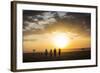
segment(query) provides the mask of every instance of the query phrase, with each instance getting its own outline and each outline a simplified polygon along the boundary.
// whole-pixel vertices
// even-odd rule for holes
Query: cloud
[[[57,12],[58,16],[61,18],[65,18],[67,14],[66,12]]]
[[[42,12],[43,20],[46,20],[50,18],[54,18],[54,13],[50,12],[44,12],[43,14]]]
[[[47,20],[49,23],[55,23],[56,21],[56,19],[55,18],[51,18]]]
[[[41,25],[51,25],[51,24],[56,22],[56,19],[54,18],[50,18],[45,20],[39,21],[38,20],[38,24]]]
[[[55,11],[54,12],[45,11],[43,12],[41,11],[41,12],[37,12],[37,13],[35,12],[35,14],[31,14],[31,15],[30,14],[25,16],[26,18],[23,20],[24,21],[24,24],[23,24],[23,30],[24,32],[28,32],[29,31],[29,32],[33,32],[34,31],[34,33],[38,32],[39,31],[45,30],[45,31],[49,29],[46,29],[47,28],[49,27],[49,25],[55,25],[55,23],[58,23],[59,22],[59,18],[61,20],[65,18],[67,20],[66,18],[73,18],[73,16],[70,15],[68,15],[68,13],[67,12],[55,12]],[[34,11],[33,11],[34,12]],[[54,27],[54,26],[53,26]],[[46,29],[46,30],[45,29]]]
[[[30,22],[26,21],[26,24],[28,25],[24,26],[24,32],[26,30],[27,32],[27,30],[40,29],[44,29],[44,26],[38,24],[34,22]]]
[[[27,30],[38,29],[44,29],[46,27],[44,26],[50,25],[56,22],[56,19],[54,18],[48,18],[50,19],[42,20],[39,21],[36,19],[34,19],[38,21],[35,21],[32,22],[28,21],[24,21],[24,30],[25,32],[25,28]]]
[[[67,32],[66,34],[69,35],[70,39],[79,39],[81,36],[80,37],[78,33]]]
[[[24,39],[24,41],[37,41],[37,39]]]
[[[56,22],[56,19],[54,18],[54,14],[50,12],[43,12],[37,15],[31,16],[27,16],[27,20],[24,20],[23,29],[24,27],[23,31],[33,31],[34,29],[34,31],[38,29],[42,30],[45,29],[45,26],[48,26]]]

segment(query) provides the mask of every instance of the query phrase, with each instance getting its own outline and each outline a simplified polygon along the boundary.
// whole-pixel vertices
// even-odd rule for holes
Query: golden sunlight
[[[69,37],[64,33],[54,33],[56,34],[52,37],[54,45],[58,48],[65,48],[69,43]]]

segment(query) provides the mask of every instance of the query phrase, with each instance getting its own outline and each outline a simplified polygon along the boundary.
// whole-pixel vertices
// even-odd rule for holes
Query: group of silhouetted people
[[[47,49],[45,49],[45,52],[44,52],[45,56],[48,56],[49,55],[49,56],[60,56],[61,55],[61,49],[60,48],[57,50],[55,47],[54,49],[50,49],[50,51],[47,50]],[[57,52],[58,51],[58,52]]]

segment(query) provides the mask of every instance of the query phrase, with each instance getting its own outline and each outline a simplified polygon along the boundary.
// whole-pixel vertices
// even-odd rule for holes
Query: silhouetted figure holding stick
[[[50,49],[50,56],[52,56],[52,49]]]
[[[58,53],[60,57],[61,54],[61,49],[59,47]]]
[[[56,56],[56,48],[54,48],[54,56]]]
[[[45,56],[48,56],[48,52],[46,48],[45,51]]]

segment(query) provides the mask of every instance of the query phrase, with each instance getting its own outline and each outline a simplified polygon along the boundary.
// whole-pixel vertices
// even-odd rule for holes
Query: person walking
[[[48,51],[49,50],[45,49],[45,56],[48,56]]]
[[[58,53],[59,57],[61,54],[61,49],[59,48]]]
[[[55,47],[54,50],[54,56],[56,56],[56,52],[57,52]]]
[[[50,49],[50,56],[52,56],[52,49]]]

